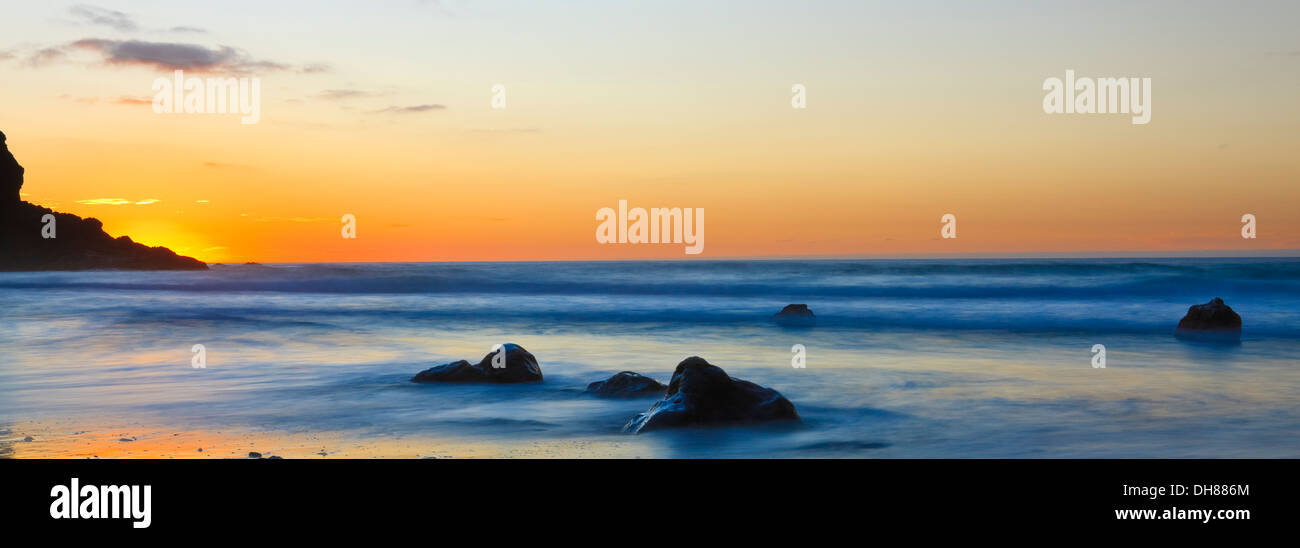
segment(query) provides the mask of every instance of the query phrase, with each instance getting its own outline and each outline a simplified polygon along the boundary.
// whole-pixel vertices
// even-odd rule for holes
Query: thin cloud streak
[[[447,108],[445,105],[433,104],[425,104],[423,105],[417,105],[400,107],[398,106],[391,106],[380,110],[370,111],[373,113],[415,113],[432,111],[437,110],[443,110]]]
[[[92,25],[108,27],[123,32],[129,32],[137,30],[138,26],[127,13],[84,4],[69,7],[69,13],[81,22]]]

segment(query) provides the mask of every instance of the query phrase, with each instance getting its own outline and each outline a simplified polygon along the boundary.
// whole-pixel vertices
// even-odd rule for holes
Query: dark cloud
[[[94,25],[103,26],[124,32],[137,31],[138,27],[131,17],[125,13],[84,4],[72,6],[68,12],[82,22]]]
[[[444,105],[432,104],[425,104],[425,105],[403,106],[405,107],[393,106],[371,112],[380,113],[414,113],[431,111],[436,110],[442,110],[446,108]]]
[[[291,69],[288,65],[270,61],[253,59],[241,50],[226,46],[211,49],[201,45],[181,43],[150,42],[135,40],[90,39],[74,41],[70,47],[92,50],[103,55],[107,64],[116,65],[139,65],[171,70],[186,70],[200,72],[231,72],[240,73],[256,71],[274,71]]]

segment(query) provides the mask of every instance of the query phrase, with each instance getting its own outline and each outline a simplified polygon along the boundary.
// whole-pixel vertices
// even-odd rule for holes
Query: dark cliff
[[[115,269],[144,270],[206,270],[208,265],[196,259],[179,255],[163,247],[150,247],[135,242],[125,235],[115,239],[102,230],[102,223],[96,219],[61,213],[21,200],[20,191],[24,183],[25,171],[9,150],[4,134],[0,131],[0,271]]]

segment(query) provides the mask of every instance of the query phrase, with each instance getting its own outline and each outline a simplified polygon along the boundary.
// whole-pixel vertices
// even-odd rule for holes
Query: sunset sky
[[[4,2],[0,36],[0,130],[27,173],[24,200],[103,221],[106,231],[212,262],[401,261],[688,258],[678,245],[599,245],[595,212],[626,198],[631,206],[705,208],[705,259],[760,256],[1153,251],[1261,251],[1300,247],[1300,2],[1051,2],[683,1],[519,2],[397,0],[389,2]],[[261,121],[248,126],[232,114],[154,114],[151,84],[175,68],[196,76],[231,75],[261,78]],[[1063,78],[1068,68],[1086,77],[1147,77],[1153,80],[1152,122],[1134,126],[1126,114],[1048,115],[1042,109],[1044,78]],[[1258,239],[1242,240],[1240,218],[1248,212],[1258,218]],[[940,216],[957,214],[958,238],[940,239]],[[356,215],[358,239],[340,237],[340,216]],[[793,84],[807,87],[807,109],[791,108]],[[493,85],[505,85],[507,108],[491,108]]]

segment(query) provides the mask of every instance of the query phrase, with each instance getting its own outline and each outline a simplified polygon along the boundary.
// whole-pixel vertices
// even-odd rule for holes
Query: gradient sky
[[[597,245],[595,212],[626,198],[632,206],[706,209],[704,259],[748,256],[1300,249],[1300,4],[1293,2],[762,2],[758,1],[410,2],[3,2],[0,45],[0,128],[26,172],[25,200],[104,221],[106,231],[212,262],[381,261],[685,258],[682,245]],[[88,38],[235,47],[247,61],[271,63],[248,73],[262,80],[261,123],[241,126],[237,115],[160,115],[141,102],[168,68],[151,63],[110,63],[105,53],[69,45]],[[1134,126],[1125,115],[1047,115],[1041,110],[1044,78],[1063,78],[1066,68],[1089,77],[1149,77],[1154,81],[1151,123]],[[939,239],[940,216],[958,215],[958,239]],[[340,238],[340,217],[349,212],[358,218],[358,239]],[[1259,238],[1240,238],[1242,214],[1257,215]],[[791,109],[791,85],[807,86],[808,109]],[[506,85],[508,108],[490,109],[492,85]]]

